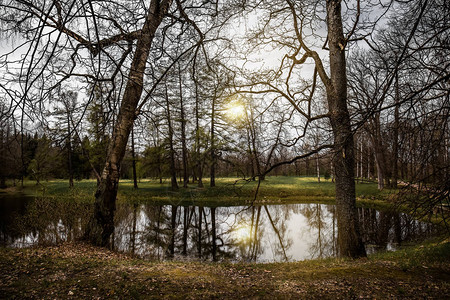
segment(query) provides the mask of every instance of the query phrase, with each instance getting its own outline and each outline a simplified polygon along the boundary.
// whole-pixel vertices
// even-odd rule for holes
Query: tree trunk
[[[189,221],[188,223],[189,215],[189,206],[184,206],[183,209],[183,245],[182,254],[185,255],[187,254],[187,247],[188,233],[188,229]]]
[[[216,261],[217,259],[217,249],[216,238],[217,240],[216,233],[216,218],[215,214],[216,210],[215,206],[210,208],[211,212],[211,218],[212,230],[212,255],[213,261]]]
[[[202,207],[199,206],[198,209],[199,214],[198,225],[198,257],[201,258],[202,256]]]
[[[305,158],[305,175],[308,176],[309,176],[309,172],[310,164],[309,157]]]
[[[248,149],[247,151],[249,154],[250,163],[249,161],[250,171],[250,176],[251,180],[255,180],[255,176],[256,176],[255,172],[254,161],[253,153],[250,141],[250,130],[248,127],[246,131],[247,135],[247,145]]]
[[[398,139],[399,132],[398,134],[399,128],[399,103],[400,99],[398,81],[398,72],[396,72],[395,77],[395,100],[396,106],[395,104],[394,119],[394,129],[393,136],[394,134],[393,155],[393,166],[392,187],[397,189],[398,173],[398,156],[399,158],[398,151],[399,142]]]
[[[377,133],[378,129],[375,129],[375,132],[371,134],[372,146],[375,152],[375,162],[377,170],[377,175],[378,187],[379,191],[384,189],[384,184],[386,176],[386,165],[383,150],[383,146],[380,139],[381,139],[380,135]]]
[[[133,204],[133,214],[132,227],[132,231],[130,235],[130,250],[132,255],[135,255],[136,245],[136,238],[137,220],[137,214],[138,206],[135,202],[135,204]]]
[[[216,162],[215,153],[215,108],[216,96],[216,92],[214,92],[214,97],[212,102],[211,121],[211,131],[210,135],[211,141],[211,149],[210,153],[211,157],[210,174],[210,187],[215,187],[215,166]]]
[[[319,156],[320,155],[316,154],[316,168],[318,183],[320,183],[320,167]]]
[[[25,156],[24,133],[24,125],[25,107],[26,101],[23,101],[22,107],[22,111],[20,124],[21,132],[20,130],[21,140],[21,144],[20,142],[21,149],[20,147],[21,169],[20,176],[21,186],[23,189],[24,185],[24,176],[26,171],[25,166]],[[14,135],[17,136],[17,134]]]
[[[74,184],[73,179],[73,175],[72,156],[72,150],[71,137],[70,114],[69,107],[67,104],[66,108],[67,116],[67,124],[68,128],[67,137],[67,144],[68,158],[69,184],[69,188],[73,188]]]
[[[361,182],[363,182],[363,176],[364,178],[363,173],[363,140],[361,136],[361,140],[360,157],[360,175],[361,179],[360,177]]]
[[[183,176],[183,187],[187,189],[189,179],[188,172],[187,154],[186,139],[186,124],[184,108],[182,90],[182,82],[181,69],[179,63],[178,66],[179,85],[180,101],[180,107],[181,129],[181,134],[182,150],[182,154]]]
[[[347,85],[345,51],[345,46],[346,42],[343,33],[343,29],[341,15],[341,2],[337,0],[327,0],[327,17],[329,48],[330,68],[330,81],[326,86],[327,99],[330,113],[330,119],[332,128],[334,135],[334,141],[335,153],[333,159],[333,164],[335,169],[337,218],[338,222],[338,238],[339,252],[341,256],[356,257],[366,256],[365,249],[360,234],[356,205],[354,173],[354,143],[351,128],[350,118],[347,106]]]
[[[255,120],[253,114],[253,110],[250,106],[250,117],[246,110],[246,112],[247,140],[248,147],[250,155],[251,165],[251,180],[255,180],[257,175],[259,178],[259,180],[264,180],[266,176],[262,175],[261,165],[259,161],[256,143],[257,139],[255,124]]]
[[[165,86],[166,109],[166,110],[168,126],[168,136],[169,146],[170,164],[171,184],[171,188],[172,190],[176,190],[178,189],[178,185],[176,176],[175,157],[175,152],[173,142],[173,130],[171,121],[170,108],[169,100],[168,95],[167,86]]]
[[[253,241],[251,253],[250,258],[252,260],[256,260],[256,258],[258,247],[258,229],[260,221],[261,209],[263,207],[259,206],[258,205],[256,221],[254,226],[253,237]]]
[[[332,183],[335,183],[335,172],[333,162],[333,157],[331,160],[330,167],[331,179]]]
[[[359,158],[356,158],[356,183],[359,183],[360,178],[359,174],[359,170],[360,162],[358,159]],[[357,157],[358,157],[358,145],[359,143],[357,139],[356,144],[356,155],[355,153],[356,157]]]
[[[94,213],[87,227],[85,234],[85,239],[89,240],[93,244],[105,246],[109,244],[111,235],[114,231],[114,214],[116,206],[116,199],[119,181],[119,168],[124,156],[128,139],[136,114],[136,109],[142,93],[144,73],[152,42],[156,31],[171,4],[171,0],[165,1],[152,0],[139,38],[138,38],[135,52],[131,64],[128,78],[117,119],[114,125],[112,137],[109,143],[107,156],[105,164],[97,190],[95,194],[95,200]]]
[[[133,183],[134,189],[138,189],[137,179],[136,164],[135,150],[134,135],[134,128],[132,128],[131,133],[131,145],[132,163],[133,179]]]
[[[203,160],[201,159],[201,155],[200,150],[201,152],[200,135],[200,125],[199,120],[200,122],[199,103],[199,98],[198,83],[197,79],[195,75],[195,67],[194,69],[193,78],[195,85],[195,113],[196,127],[195,136],[196,150],[195,148],[196,154],[196,168],[198,179],[198,186],[199,188],[203,188]]]
[[[6,156],[5,145],[7,141],[7,139],[5,143],[4,134],[4,132],[2,128],[0,128],[0,164],[0,188],[6,188],[6,181],[7,163],[6,165],[7,160]]]
[[[262,181],[266,178],[264,177],[266,176],[262,175],[261,166],[259,159],[256,142],[257,136],[254,121],[253,117],[252,115],[250,127],[251,137],[251,141],[253,157],[255,163],[257,175],[260,181]]]
[[[175,243],[176,225],[177,225],[176,222],[178,206],[172,205],[171,214],[171,231],[169,249],[169,253],[170,257],[173,257],[175,252]]]
[[[378,190],[380,190],[380,191],[384,189],[384,176],[382,160],[380,157],[381,156],[380,153],[376,152],[375,157],[376,166],[377,170],[377,174]]]

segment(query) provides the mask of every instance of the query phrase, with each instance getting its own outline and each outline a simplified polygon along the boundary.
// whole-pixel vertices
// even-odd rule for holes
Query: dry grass
[[[133,298],[196,299],[200,298],[243,299],[255,298],[298,299],[320,298],[331,299],[370,298],[450,298],[450,242],[446,240],[405,249],[394,253],[385,253],[358,260],[335,259],[317,260],[292,263],[257,264],[236,264],[197,262],[155,262],[136,259],[104,249],[82,244],[65,244],[55,247],[20,249],[0,249],[0,298],[120,298]]]

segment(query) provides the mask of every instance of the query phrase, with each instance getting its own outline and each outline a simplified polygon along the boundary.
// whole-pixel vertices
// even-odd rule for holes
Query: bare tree
[[[250,89],[240,91],[262,94],[277,95],[290,103],[303,120],[303,133],[300,138],[307,134],[310,123],[328,117],[333,132],[334,148],[333,163],[336,187],[336,199],[339,233],[339,255],[354,257],[365,256],[365,250],[360,235],[355,200],[354,164],[355,166],[353,135],[347,103],[346,51],[348,42],[352,37],[358,22],[358,17],[354,22],[354,26],[345,36],[340,1],[327,0],[323,7],[318,1],[309,6],[288,0],[274,4],[270,2],[269,7],[285,7],[276,11],[267,8],[267,20],[263,25],[264,30],[273,29],[270,35],[258,30],[254,35],[254,39],[263,45],[273,43],[277,47],[288,52],[282,59],[280,67],[276,70],[263,73],[259,76],[252,74],[249,84],[243,86]],[[318,52],[311,47],[318,49],[310,37],[318,38],[313,29],[307,29],[308,23],[314,24],[320,15],[320,8],[324,9],[325,21],[327,28],[325,47],[328,51],[329,67],[328,71]],[[314,99],[318,78],[325,88],[328,110],[324,115],[311,110],[311,106]],[[311,83],[299,82],[294,82],[296,72],[307,62],[312,60],[314,64]],[[281,32],[287,25],[288,21],[293,28],[294,36],[286,32]],[[359,13],[360,9],[358,0],[358,7],[354,9]],[[315,3],[321,8],[312,7]]]
[[[10,0],[2,3],[0,7],[2,24],[5,32],[10,35],[18,32],[25,42],[3,57],[10,66],[19,68],[19,72],[21,88],[24,92],[19,100],[11,99],[13,106],[25,112],[24,106],[31,105],[40,99],[45,99],[50,91],[69,78],[77,78],[95,83],[106,82],[110,86],[109,98],[115,93],[121,99],[118,115],[112,120],[114,124],[106,161],[95,196],[95,204],[94,215],[86,231],[86,238],[95,244],[106,245],[114,229],[113,219],[121,164],[132,127],[137,114],[150,97],[154,88],[145,91],[146,96],[142,97],[145,76],[151,78],[153,87],[157,85],[167,73],[160,70],[156,72],[153,65],[147,66],[152,48],[156,50],[151,55],[157,61],[162,58],[167,60],[165,55],[170,49],[164,49],[164,34],[172,29],[178,34],[184,31],[176,28],[175,24],[184,24],[198,34],[185,53],[199,47],[204,41],[205,37],[202,30],[207,30],[207,20],[199,27],[195,24],[196,11],[204,10],[202,17],[208,16],[217,17],[218,7],[217,3],[201,3],[197,5],[168,0],[151,0],[147,3],[135,1],[122,5],[121,1],[99,1],[95,3],[81,0],[66,2],[54,1],[50,2],[40,1],[35,2]],[[21,66],[7,56],[23,49],[27,50],[24,62]],[[182,55],[168,64],[161,63],[159,67],[171,68]],[[2,85],[3,90],[10,91],[15,89],[11,80],[9,86]],[[157,35],[160,43],[159,51],[153,45]],[[165,29],[160,32],[161,23]],[[192,14],[193,20],[187,15]]]

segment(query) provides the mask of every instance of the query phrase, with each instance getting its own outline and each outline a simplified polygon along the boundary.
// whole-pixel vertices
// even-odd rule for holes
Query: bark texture
[[[354,143],[351,128],[350,118],[347,106],[347,83],[346,70],[345,47],[346,41],[344,36],[341,15],[341,2],[337,0],[327,0],[327,17],[330,66],[330,84],[326,85],[327,99],[329,108],[331,125],[334,135],[335,153],[333,159],[333,164],[335,169],[336,197],[338,228],[338,243],[339,253],[341,256],[358,257],[366,255],[364,246],[362,242],[359,227],[357,211],[355,205],[354,156]]]
[[[111,235],[114,231],[114,216],[119,179],[119,167],[124,156],[127,143],[136,115],[136,109],[142,93],[144,73],[151,46],[155,33],[163,18],[167,13],[171,0],[160,1],[158,0],[151,0],[147,15],[139,37],[138,38],[135,52],[132,61],[129,76],[122,100],[120,110],[108,148],[107,158],[95,196],[94,214],[85,232],[85,238],[95,245],[107,246],[109,244]]]

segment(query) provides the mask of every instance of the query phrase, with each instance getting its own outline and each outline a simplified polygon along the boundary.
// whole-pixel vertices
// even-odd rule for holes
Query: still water
[[[259,206],[209,207],[142,204],[122,204],[117,207],[115,223],[115,230],[112,240],[114,250],[152,259],[192,259],[267,262],[291,261],[336,256],[337,229],[335,205],[313,204],[264,205]],[[0,201],[0,245],[8,247],[27,247],[35,245],[49,245],[80,238],[91,213],[91,206],[83,203],[71,203],[43,198],[34,199],[30,198],[2,197]],[[395,250],[401,243],[422,239],[437,233],[437,228],[427,223],[417,221],[407,214],[381,211],[367,208],[359,208],[358,213],[364,240],[368,253],[384,250]]]

